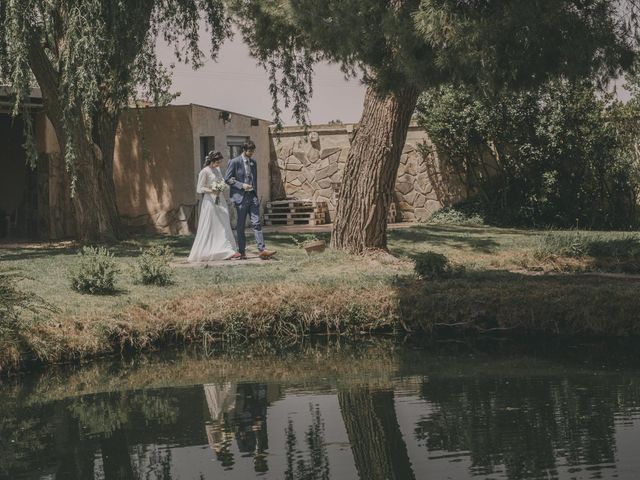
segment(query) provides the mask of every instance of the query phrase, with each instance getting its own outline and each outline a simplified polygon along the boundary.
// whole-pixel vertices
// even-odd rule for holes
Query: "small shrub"
[[[484,224],[484,221],[482,217],[476,214],[468,214],[456,209],[452,207],[443,207],[432,214],[427,223],[439,225],[453,225],[476,226],[480,226]]]
[[[589,246],[589,238],[585,234],[578,231],[569,231],[565,232],[551,232],[544,235],[540,240],[534,252],[535,259],[542,260],[555,256],[575,258],[582,258],[588,254]]]
[[[451,276],[459,271],[450,262],[448,258],[444,255],[429,251],[418,255],[415,259],[415,265],[414,270],[420,277],[428,279],[439,278],[443,278]]]
[[[79,260],[77,268],[71,272],[70,276],[72,288],[77,291],[82,293],[97,294],[110,294],[116,292],[115,282],[116,276],[120,271],[117,266],[112,253],[103,247],[83,247],[78,254]]]
[[[619,259],[640,259],[640,236],[632,233],[627,233],[614,236],[603,234],[598,238],[591,240],[589,244],[589,254],[595,257],[607,257]]]
[[[18,332],[24,320],[21,313],[28,312],[36,313],[45,310],[55,310],[39,297],[33,293],[22,291],[18,286],[18,281],[24,277],[15,272],[0,270],[0,339],[4,340],[15,336]]]
[[[25,306],[29,300],[29,296],[20,291],[17,287],[15,274],[10,272],[2,271],[0,273],[0,338],[4,338],[10,333],[15,331],[19,310]]]
[[[168,246],[154,246],[146,250],[141,250],[141,254],[138,258],[134,271],[134,279],[137,284],[164,286],[171,284],[173,273],[170,264],[173,258],[172,249]]]
[[[623,234],[615,232],[591,232],[570,231],[566,232],[550,232],[540,238],[534,252],[534,259],[541,261],[553,261],[562,257],[580,260],[585,259],[590,262],[592,266],[605,271],[623,271],[629,273],[637,273],[640,269],[640,236],[631,233]]]

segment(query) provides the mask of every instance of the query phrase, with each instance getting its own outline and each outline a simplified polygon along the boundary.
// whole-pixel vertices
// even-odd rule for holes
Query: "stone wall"
[[[352,125],[320,125],[310,127],[307,132],[298,127],[286,127],[279,135],[272,130],[271,189],[273,199],[293,198],[327,202],[329,208],[329,216],[332,221],[337,205],[337,196],[342,179],[342,175],[356,126]],[[426,132],[417,126],[411,125],[402,155],[394,195],[394,205],[391,210],[396,214],[388,220],[397,222],[424,221],[434,212],[445,205],[450,205],[461,199],[463,195],[446,174],[446,169],[431,147]]]

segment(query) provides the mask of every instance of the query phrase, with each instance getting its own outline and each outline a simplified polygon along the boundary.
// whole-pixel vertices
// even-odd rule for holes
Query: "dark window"
[[[200,136],[200,154],[201,164],[205,164],[204,163],[205,158],[209,151],[215,150],[215,137],[211,136]]]
[[[229,159],[236,158],[242,154],[242,147],[245,142],[250,139],[250,137],[240,136],[227,136],[227,142],[229,157]]]

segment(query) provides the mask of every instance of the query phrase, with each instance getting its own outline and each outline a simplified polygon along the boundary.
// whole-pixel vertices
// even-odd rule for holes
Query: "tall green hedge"
[[[634,101],[624,104],[607,95],[599,94],[591,84],[556,80],[534,90],[504,93],[490,98],[452,85],[429,90],[423,94],[418,107],[417,120],[426,130],[440,158],[451,168],[452,176],[465,186],[469,198],[460,207],[480,214],[490,223],[502,225],[574,227],[600,229],[630,229],[638,226],[638,212],[637,203],[640,185],[638,145],[640,108]]]

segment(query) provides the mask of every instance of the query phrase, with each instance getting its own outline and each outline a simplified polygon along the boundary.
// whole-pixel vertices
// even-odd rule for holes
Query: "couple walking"
[[[246,259],[246,248],[245,223],[249,214],[260,258],[267,259],[276,253],[266,249],[260,219],[260,205],[257,193],[257,166],[254,158],[255,144],[249,140],[243,144],[243,154],[229,161],[226,174],[222,175],[220,164],[223,157],[220,152],[211,152],[206,156],[205,165],[198,176],[197,192],[203,194],[196,237],[188,259],[189,262],[202,262],[229,259]],[[229,187],[230,196],[237,212],[237,246],[231,227],[228,206],[222,193]]]

